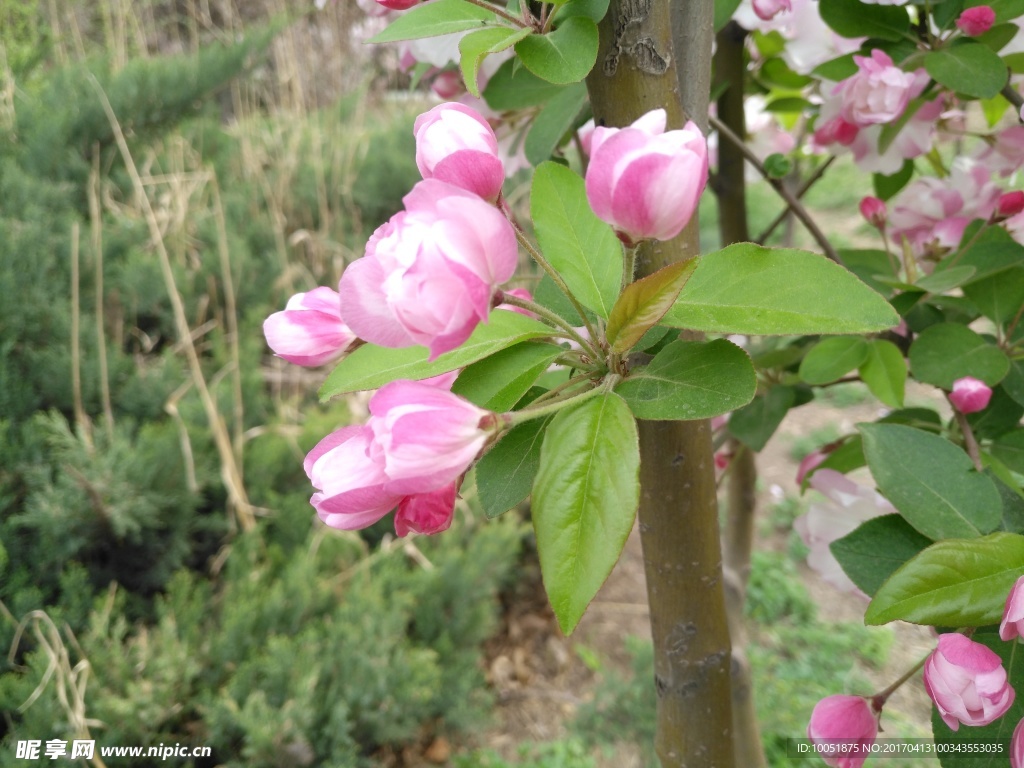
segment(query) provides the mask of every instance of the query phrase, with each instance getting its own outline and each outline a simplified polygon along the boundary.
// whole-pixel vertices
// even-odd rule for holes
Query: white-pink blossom
[[[935,704],[942,719],[950,729],[957,731],[961,723],[971,726],[987,725],[1002,717],[1013,704],[1015,692],[1009,683],[999,656],[986,646],[972,640],[961,634],[953,632],[940,635],[937,648],[928,658],[924,666],[923,675],[925,689]]]
[[[338,292],[328,287],[318,287],[308,292],[296,294],[289,299],[284,310],[272,314],[264,321],[263,330],[268,344],[278,356],[294,364],[310,367],[320,366],[341,356],[356,340],[356,336],[345,323],[341,315],[341,305]]]

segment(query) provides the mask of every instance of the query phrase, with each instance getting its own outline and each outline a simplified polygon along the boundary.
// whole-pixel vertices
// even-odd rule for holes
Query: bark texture
[[[655,682],[658,700],[656,751],[664,768],[733,768],[730,645],[723,586],[715,477],[709,422],[640,422],[642,492],[639,515],[655,654]],[[669,128],[679,128],[690,118],[705,130],[709,90],[713,8],[711,0],[614,0],[600,28],[601,40],[597,64],[587,83],[597,125],[624,126],[651,109],[662,107],[667,111]],[[700,251],[696,217],[676,239],[644,248],[638,256],[638,278],[649,274],[668,264],[694,257]]]

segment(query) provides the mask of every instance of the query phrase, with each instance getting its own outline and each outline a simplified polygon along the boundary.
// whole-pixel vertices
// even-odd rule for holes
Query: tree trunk
[[[736,439],[730,439],[728,444],[732,457],[728,468],[727,491],[727,509],[724,539],[724,562],[726,577],[726,596],[732,642],[732,699],[735,752],[738,765],[744,768],[765,768],[766,763],[756,711],[751,668],[745,652],[746,640],[744,609],[747,582],[749,578],[756,508],[755,486],[757,473],[754,453]],[[747,31],[731,20],[717,35],[714,63],[716,91],[721,92],[717,101],[718,118],[742,139],[746,136],[743,86],[746,73],[744,59]],[[745,194],[745,160],[741,152],[730,142],[719,140],[718,165],[714,188],[719,207],[719,231],[722,246],[750,240]]]
[[[655,681],[658,703],[656,751],[664,768],[733,768],[729,631],[724,600],[715,477],[709,422],[640,422],[642,489],[639,516],[655,655]],[[597,125],[624,126],[652,109],[662,106],[667,111],[669,128],[681,128],[688,116],[705,130],[709,88],[713,3],[709,0],[613,0],[602,24],[598,62],[587,83]],[[697,256],[699,249],[697,216],[677,239],[644,248],[637,258],[639,276],[650,274],[668,264]],[[682,44],[673,51],[673,30]]]

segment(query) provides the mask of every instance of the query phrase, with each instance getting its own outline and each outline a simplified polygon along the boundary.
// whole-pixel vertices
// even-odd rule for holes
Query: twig
[[[836,155],[830,155],[826,161],[820,165],[795,193],[795,197],[800,201],[813,185],[817,182],[836,159]],[[778,226],[783,223],[790,214],[791,209],[787,202],[786,207],[777,216],[755,240],[759,244],[764,244]]]
[[[102,230],[102,216],[99,204],[99,158],[100,154],[98,145],[93,146],[93,161],[87,193],[95,264],[94,288],[95,294],[95,318],[101,393],[101,397],[108,442],[112,442],[114,425],[106,350],[104,311],[104,288]]]
[[[969,423],[965,415],[954,406],[954,412],[963,437],[966,449],[977,471],[982,474],[984,469],[977,440]]]
[[[75,221],[72,225],[71,262],[71,356],[73,405],[76,427],[82,437],[91,447],[82,397],[80,361],[80,294],[79,278],[80,232],[79,222]]]
[[[744,142],[716,117],[709,116],[710,123],[721,136],[739,148],[747,159],[786,202],[793,213],[797,216],[820,246],[827,257],[843,266],[843,261],[829,242],[827,238],[810,216],[801,202],[778,180],[770,176],[764,166],[754,153],[748,148]]]

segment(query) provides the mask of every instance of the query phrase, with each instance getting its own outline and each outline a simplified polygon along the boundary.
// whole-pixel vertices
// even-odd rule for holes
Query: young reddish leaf
[[[628,285],[616,302],[610,314],[607,329],[607,338],[613,353],[624,353],[634,346],[646,332],[658,322],[672,306],[684,286],[696,267],[699,260],[695,258],[672,264],[647,277]]]

